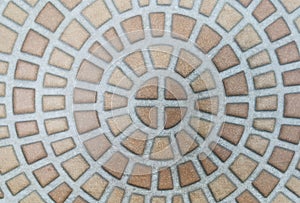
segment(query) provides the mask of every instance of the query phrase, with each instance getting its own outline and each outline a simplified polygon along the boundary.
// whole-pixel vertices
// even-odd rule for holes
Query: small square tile
[[[32,164],[42,159],[47,157],[48,156],[46,151],[42,142],[34,142],[36,143],[25,144],[21,146],[23,153],[25,157],[26,161],[28,164]]]
[[[19,6],[12,2],[9,2],[3,13],[3,17],[4,16],[8,18],[16,23],[20,25],[23,25],[26,20],[28,16],[28,13],[21,8]]]
[[[35,56],[42,57],[48,45],[49,41],[49,39],[37,32],[31,29],[32,30],[29,30],[27,34],[21,49],[22,52],[30,54]]]

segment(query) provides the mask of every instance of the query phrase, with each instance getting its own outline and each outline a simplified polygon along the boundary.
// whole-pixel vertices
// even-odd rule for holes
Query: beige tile
[[[119,52],[123,50],[124,48],[124,46],[116,30],[112,27],[113,28],[108,29],[103,35],[106,40]]]
[[[53,32],[55,32],[59,25],[61,24],[65,17],[64,16],[52,3],[48,2],[43,8],[40,12],[35,20],[35,22],[43,26],[47,29]]]
[[[180,123],[183,119],[186,114],[187,110],[187,108],[185,107],[165,107],[165,116],[164,114],[165,122],[164,127],[165,129],[169,129],[174,127]]]
[[[143,53],[142,54],[141,50],[138,50],[128,55],[124,60],[124,62],[133,70],[136,75],[140,76],[146,73],[147,71],[146,65],[145,65]]]
[[[1,24],[0,25],[0,33],[2,33],[2,35],[0,39],[0,52],[8,54],[11,54],[13,50],[16,40],[18,36],[18,34],[14,31],[7,27]]]
[[[154,45],[149,47],[150,54],[152,61],[154,67],[158,69],[166,69],[170,66],[169,65],[171,58],[173,50],[173,47],[168,45]]]
[[[46,119],[45,122],[45,126],[47,134],[50,135],[58,133],[67,131],[69,129],[68,122],[66,117],[59,117],[61,118],[56,118]]]
[[[110,63],[112,60],[113,59],[111,55],[105,48],[104,46],[103,48],[103,45],[96,41],[91,47],[90,46],[89,53],[90,53],[96,57],[108,63]]]
[[[7,115],[6,110],[6,105],[4,104],[0,104],[0,120],[2,118],[6,118]]]
[[[35,89],[21,88],[15,87],[13,90],[13,109],[15,114],[19,114],[34,113],[35,111]]]
[[[79,88],[75,88],[73,94],[73,101],[75,104],[90,103],[96,103],[97,99],[97,92],[89,90]]]
[[[53,111],[64,110],[66,106],[65,96],[61,95],[45,95],[42,97],[43,111],[46,112]]]
[[[280,64],[282,65],[295,62],[300,61],[300,55],[298,47],[295,41],[293,41],[280,47],[275,50]]]
[[[260,75],[254,77],[254,83],[255,89],[263,89],[275,87],[277,85],[276,81],[275,72],[271,71],[271,72],[264,73]]]
[[[213,123],[207,120],[197,118],[193,117],[194,118],[191,118],[189,123],[194,130],[203,138],[205,139],[209,134],[213,126]]]
[[[112,145],[110,141],[107,139],[105,135],[99,135],[84,142],[84,145],[89,154],[95,161],[99,159]]]
[[[2,175],[10,171],[11,171],[19,166],[19,162],[14,150],[13,146],[2,146],[4,147],[0,147],[0,162],[2,163],[0,166],[0,174]]]
[[[38,76],[39,69],[39,65],[31,63],[31,62],[20,60],[19,59],[16,66],[15,75],[15,79],[23,80],[27,80],[36,81]]]
[[[48,193],[48,194],[54,202],[61,203],[65,202],[71,193],[72,193],[73,189],[66,183],[64,182],[58,186],[54,189]]]
[[[124,174],[126,168],[129,160],[125,155],[119,152],[117,152],[113,154],[107,162],[102,165],[103,169],[113,176],[118,179],[121,179]]]
[[[165,13],[161,12],[156,12],[158,13],[150,13],[149,16],[150,21],[151,31],[153,37],[160,37],[164,35],[165,25]]]
[[[247,59],[248,63],[251,68],[255,68],[263,66],[271,63],[271,59],[268,51],[266,50],[262,50],[264,51],[261,51],[253,55]]]
[[[4,126],[0,125],[0,139],[3,139],[11,137],[10,136],[10,134],[8,126]]]
[[[282,193],[280,193],[273,199],[272,203],[292,203],[292,201],[286,196]]]
[[[192,9],[194,4],[194,0],[180,0],[179,2],[179,6],[184,8],[191,9]]]
[[[270,95],[272,96],[267,96],[257,97],[256,99],[256,103],[255,110],[260,111],[276,111],[277,109],[278,103],[277,105],[278,99],[276,95]]]
[[[83,46],[86,41],[90,36],[89,32],[87,32],[85,28],[76,20],[74,20],[70,22],[70,23],[66,28],[60,37],[60,40],[66,43],[74,48],[78,50]]]
[[[233,173],[243,182],[245,182],[253,172],[256,168],[258,164],[257,162],[243,154],[240,154],[231,165],[230,168]]]
[[[235,36],[235,40],[238,44],[242,51],[247,51],[247,50],[256,46],[262,43],[262,41],[260,37],[253,26],[250,24],[248,24]]]
[[[230,180],[225,174],[222,174],[210,183],[209,182],[209,187],[211,190],[214,197],[216,201],[220,201],[227,197],[229,195],[237,189],[237,188]]]
[[[252,14],[257,20],[258,22],[262,22],[263,21],[275,12],[276,12],[276,9],[272,2],[273,1],[267,0],[262,0],[255,9]]]
[[[186,131],[182,130],[176,134],[176,139],[181,155],[185,155],[192,151],[198,147],[198,144]]]
[[[52,52],[48,63],[51,65],[64,69],[69,70],[71,69],[74,61],[74,57],[65,52],[60,49],[56,48],[54,48]]]
[[[152,181],[152,168],[149,166],[144,165],[140,164],[136,164],[133,169],[127,183],[131,185],[149,190],[150,190]]]
[[[8,18],[16,23],[20,25],[23,25],[26,20],[28,16],[28,13],[21,8],[19,6],[12,2],[9,2],[7,5],[7,6],[3,12],[3,16],[7,17]]]
[[[237,145],[239,142],[244,132],[244,128],[245,129],[243,125],[233,124],[235,123],[224,122],[221,127],[219,132],[218,135],[232,144]]]
[[[209,52],[219,44],[222,38],[222,36],[214,30],[207,25],[203,25],[200,31],[196,40],[196,44],[199,49],[204,53],[206,54]]]
[[[131,1],[133,0],[113,0],[113,2],[119,12],[122,13],[124,12],[132,9],[132,3]]]
[[[39,0],[25,0],[30,6],[34,7],[37,3]]]
[[[166,203],[166,197],[161,197],[155,196],[151,198],[151,203]]]
[[[204,112],[209,113],[215,115],[217,115],[218,111],[219,103],[218,97],[214,96],[210,98],[208,98],[200,99],[196,101],[195,105],[195,109]]]
[[[291,191],[299,198],[300,196],[300,179],[294,176],[292,176],[288,181],[286,184],[286,187]]]
[[[300,94],[295,93],[293,94],[286,94],[284,97],[284,104],[285,102],[284,111],[284,115],[285,117],[296,118],[300,118],[300,112],[299,110],[300,106],[300,102],[299,97],[300,99]]]
[[[116,86],[121,88],[126,89],[128,90],[132,88],[133,84],[132,80],[125,74],[123,70],[118,67],[116,67],[110,77],[108,83],[111,85]]]
[[[300,126],[294,125],[281,125],[281,127],[279,135],[279,139],[282,140],[295,144],[298,144],[300,140]]]
[[[192,203],[196,203],[198,202],[201,203],[199,202],[204,203],[208,203],[208,201],[202,189],[198,189],[200,190],[196,190],[189,193],[189,198],[191,202]]]
[[[123,197],[124,199],[125,192],[126,191],[120,188],[116,187],[114,189],[107,200],[107,203],[122,203]]]
[[[0,82],[0,97],[4,97],[6,94],[6,83],[2,82]]]
[[[30,164],[32,164],[38,161],[47,157],[48,155],[45,148],[43,143],[40,141],[32,143],[22,145],[21,147],[27,163]]]
[[[157,0],[157,4],[160,5],[169,5],[173,2],[170,0]]]
[[[91,83],[97,84],[101,81],[104,70],[100,67],[84,59],[80,65],[79,69],[77,73],[77,79],[83,81]]]
[[[70,10],[74,9],[74,8],[82,2],[82,0],[60,0],[63,4],[63,5],[69,9]]]
[[[41,197],[36,191],[34,191],[32,192],[24,198],[21,201],[20,199],[20,203],[33,203],[31,202],[40,203],[45,203],[45,202]]]
[[[187,95],[184,89],[181,84],[177,81],[169,77],[166,77],[165,82],[165,99],[170,100],[183,100],[187,99]]]
[[[76,145],[73,139],[71,138],[64,138],[66,139],[59,140],[51,143],[51,145],[55,155],[58,156],[59,156],[75,148],[76,146]]]
[[[184,15],[178,14],[173,14],[172,19],[172,36],[179,39],[186,41],[189,40],[190,37],[194,27],[196,23],[196,20],[190,17]]]
[[[269,140],[261,136],[257,135],[252,135],[250,134],[245,145],[247,148],[262,156],[264,155],[269,145]]]
[[[141,16],[135,16],[121,22],[121,24],[127,37],[130,42],[130,43],[134,43],[138,41],[143,40],[145,37],[143,25],[142,18]]]
[[[122,145],[126,147],[129,151],[133,152],[134,154],[141,155],[144,153],[145,145],[146,147],[147,138],[147,134],[139,130],[136,130],[125,139],[123,140]]]
[[[221,145],[214,142],[212,142],[209,147],[210,147],[210,148],[217,157],[223,162],[225,162],[231,155],[232,153],[233,152],[228,149],[222,146]]]
[[[148,6],[150,2],[148,1],[150,0],[139,0],[139,2],[138,2],[140,7]]]
[[[68,159],[68,160],[63,162],[62,165],[63,168],[66,172],[71,178],[71,179],[75,181],[79,179],[90,167],[90,166],[88,163],[80,153],[79,155],[77,155],[72,158]]]
[[[8,62],[2,61],[0,59],[0,75],[6,75],[8,70],[9,64]]]
[[[275,130],[276,120],[277,119],[271,118],[255,118],[253,122],[253,127],[258,130],[261,131],[273,132]]]
[[[109,92],[105,92],[104,95],[104,110],[107,111],[122,108],[126,107],[128,104],[128,98],[124,96],[119,95],[114,93]]]
[[[243,17],[241,13],[239,12],[229,4],[227,3],[226,3],[220,12],[216,20],[216,22],[222,26],[227,32],[231,31],[242,19]]]
[[[282,172],[286,172],[289,167],[290,164],[294,156],[294,151],[280,147],[276,147],[278,146],[274,147],[273,151],[268,161],[268,165],[269,164],[276,168]]]
[[[153,143],[150,155],[150,159],[157,160],[170,160],[174,158],[174,155],[170,141],[171,140],[167,137],[156,137],[153,142]]]
[[[37,32],[31,29],[30,29],[27,34],[22,46],[21,51],[35,56],[42,57],[48,45],[49,41],[49,39]]]
[[[225,88],[226,95],[229,96],[247,95],[248,93],[248,87],[246,78],[244,72],[239,72],[234,75],[227,78],[223,79],[223,83]]]
[[[154,77],[154,78],[147,80],[140,88],[137,92],[135,98],[138,99],[157,99],[158,97],[158,77]]]
[[[30,182],[28,178],[25,174],[26,173],[22,173],[12,178],[7,181],[6,180],[6,184],[11,193],[14,195],[18,194],[20,192],[30,185]]]
[[[180,51],[176,65],[175,71],[181,75],[182,77],[186,77],[189,75],[202,64],[202,60],[200,59],[195,55],[184,49],[181,49]]]
[[[280,179],[273,175],[269,172],[265,170],[263,170],[256,178],[252,183],[255,188],[265,197],[268,197],[277,185]]]
[[[112,16],[109,10],[106,5],[106,3],[102,0],[98,0],[96,1],[95,1],[84,9],[82,12],[82,13],[87,19],[94,27],[98,28],[110,19],[112,18]]]
[[[144,203],[144,198],[145,200],[144,196],[135,194],[132,194],[130,198],[130,199],[129,203]]]
[[[161,168],[160,170],[159,168],[158,177],[158,186],[157,186],[159,190],[169,190],[173,189],[174,186],[173,185],[172,173],[170,168]]]
[[[285,37],[291,34],[291,32],[285,20],[281,17],[276,20],[271,24],[269,26],[265,28],[265,32],[266,32],[271,42],[273,42],[280,39]]]
[[[196,93],[209,90],[215,89],[216,87],[214,79],[210,71],[208,70],[206,70],[200,74],[195,80],[191,82],[190,86],[192,87],[193,91],[194,92]]]
[[[244,7],[248,7],[252,2],[254,0],[238,0]],[[240,203],[240,202],[239,201],[239,203]]]
[[[203,0],[201,4],[199,9],[199,13],[200,13],[206,16],[210,16],[212,13],[218,1],[219,0]]]
[[[236,199],[237,202],[240,203],[259,203],[259,202],[254,195],[247,190],[245,190],[245,191],[240,194],[242,195],[239,195]]]
[[[291,86],[300,85],[300,69],[296,69],[288,71],[287,71],[283,73],[282,72],[283,82],[286,87],[287,86]]]
[[[179,179],[179,183],[181,187],[185,187],[189,185],[193,184],[199,181],[200,181],[200,177],[197,172],[195,167],[192,161],[187,161],[187,162],[180,164],[177,166]]]
[[[218,168],[218,167],[205,153],[201,153],[198,155],[198,159],[202,167],[203,168],[206,175],[210,175],[215,172]]]
[[[79,134],[83,134],[91,131],[96,129],[100,127],[100,123],[97,111],[90,110],[88,111],[75,111],[74,114],[76,126],[77,130]]]
[[[16,131],[19,138],[21,138],[34,135],[39,134],[39,130],[38,125],[36,120],[32,120],[30,121],[16,122],[15,125]]]
[[[212,60],[216,66],[219,72],[229,69],[240,64],[240,61],[236,54],[230,45],[225,45],[225,46],[221,48],[218,52],[213,58]]]
[[[52,182],[57,178],[59,177],[59,174],[53,164],[48,164],[44,166],[33,171],[33,173],[35,177],[38,181],[41,186],[44,187],[51,183]]]
[[[138,117],[142,122],[142,123],[151,128],[156,129],[157,129],[158,125],[158,119],[157,121],[158,115],[158,108],[156,107],[137,107],[136,106],[135,111]]]
[[[293,12],[300,7],[300,2],[297,0],[281,0],[281,1],[285,8],[288,12],[288,13],[292,13]]]
[[[66,87],[67,83],[67,79],[59,76],[48,73],[46,73],[44,77],[44,87],[47,88],[62,88]]]

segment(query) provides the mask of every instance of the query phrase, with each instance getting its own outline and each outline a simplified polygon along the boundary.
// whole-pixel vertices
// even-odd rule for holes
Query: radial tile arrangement
[[[300,0],[294,0],[110,0],[1,0],[0,8],[0,202],[38,203],[43,202],[82,202],[177,203],[228,202],[247,203],[266,202],[281,203],[300,202],[300,119]]]

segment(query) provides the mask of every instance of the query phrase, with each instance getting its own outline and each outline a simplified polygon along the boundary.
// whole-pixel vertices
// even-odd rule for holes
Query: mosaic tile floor
[[[82,203],[86,202],[175,203],[235,202],[242,203],[281,203],[300,202],[300,53],[300,0],[122,0],[0,0],[0,202],[38,203],[43,202],[67,202]]]

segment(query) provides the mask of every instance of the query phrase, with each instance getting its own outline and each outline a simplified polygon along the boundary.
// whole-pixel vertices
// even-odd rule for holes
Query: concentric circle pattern
[[[43,202],[82,202],[176,203],[234,202],[243,203],[269,202],[278,203],[300,202],[300,52],[300,0],[152,0],[1,0],[0,8],[0,202],[38,203]]]

